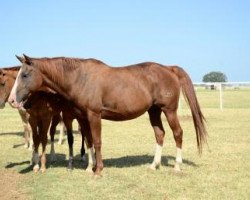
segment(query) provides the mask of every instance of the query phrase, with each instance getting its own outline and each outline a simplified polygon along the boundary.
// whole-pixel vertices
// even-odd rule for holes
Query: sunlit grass
[[[6,168],[22,174],[26,177],[19,182],[20,189],[26,192],[31,199],[112,199],[195,199],[250,199],[249,189],[250,185],[250,150],[250,93],[246,91],[237,93],[225,93],[231,101],[223,111],[219,110],[213,97],[217,95],[216,91],[197,93],[207,120],[207,126],[209,134],[208,147],[204,148],[203,156],[198,155],[194,130],[190,115],[183,101],[182,108],[179,112],[184,135],[182,174],[173,174],[173,168],[176,150],[173,137],[164,116],[162,117],[166,131],[165,143],[163,153],[162,167],[156,171],[150,171],[147,167],[153,158],[155,141],[153,131],[149,123],[147,114],[137,119],[124,122],[114,122],[103,120],[102,132],[103,140],[103,157],[105,166],[102,178],[96,179],[83,170],[83,166],[79,158],[81,140],[80,135],[75,134],[75,143],[74,147],[76,158],[74,164],[75,168],[72,172],[66,171],[68,150],[67,144],[56,145],[57,163],[51,164],[48,159],[47,171],[43,174],[34,174],[29,164],[31,153],[23,148],[22,126],[17,112],[9,107],[1,111],[0,120],[0,170]],[[230,105],[236,105],[233,110]],[[50,148],[48,144],[48,153]]]

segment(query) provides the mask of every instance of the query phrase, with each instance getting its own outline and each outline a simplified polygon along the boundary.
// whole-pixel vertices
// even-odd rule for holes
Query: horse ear
[[[32,65],[32,59],[26,55],[24,54],[23,53],[24,59],[26,64],[31,65]]]
[[[16,58],[22,63],[26,62],[24,61],[26,60],[22,57],[16,55]]]

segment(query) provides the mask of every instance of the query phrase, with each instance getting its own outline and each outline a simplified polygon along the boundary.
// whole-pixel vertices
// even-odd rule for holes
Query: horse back
[[[125,120],[134,118],[139,116],[149,109],[154,104],[164,104],[173,101],[173,97],[177,98],[179,94],[179,89],[178,78],[165,66],[155,63],[148,62],[130,66],[118,68],[114,68],[110,67],[100,73],[97,72],[94,79],[90,79],[88,91],[82,92],[86,99],[88,95],[92,96],[91,101],[92,106],[96,109],[98,108],[102,114],[102,117],[106,119],[119,120]],[[91,105],[87,106],[91,108]]]

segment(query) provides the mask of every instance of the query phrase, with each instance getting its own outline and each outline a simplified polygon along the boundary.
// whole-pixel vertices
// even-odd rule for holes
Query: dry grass
[[[23,149],[22,126],[17,112],[9,107],[1,111],[0,122],[0,144],[1,148],[0,159],[0,171],[5,173],[14,172],[22,175],[16,179],[19,187],[13,186],[13,189],[20,193],[24,193],[32,199],[131,199],[246,199],[250,199],[250,174],[249,170],[250,166],[249,146],[250,140],[250,92],[246,91],[238,95],[231,94],[234,98],[229,95],[234,101],[228,104],[239,106],[233,109],[227,108],[221,112],[214,103],[208,100],[212,93],[198,93],[202,106],[207,108],[203,109],[208,122],[209,142],[209,148],[205,147],[202,157],[197,154],[195,135],[192,122],[189,116],[189,111],[184,108],[179,112],[182,126],[184,131],[184,143],[183,152],[184,162],[182,166],[183,174],[173,174],[173,167],[175,156],[175,144],[170,130],[164,117],[163,119],[166,131],[165,145],[163,151],[163,161],[160,170],[150,171],[147,167],[153,158],[155,141],[152,129],[149,124],[148,116],[144,115],[136,120],[124,122],[117,122],[103,121],[103,147],[104,169],[102,178],[95,179],[85,171],[79,157],[81,137],[76,134],[74,147],[76,156],[74,164],[75,168],[72,172],[66,170],[68,149],[66,144],[56,146],[57,162],[52,165],[48,160],[48,171],[44,174],[33,174],[32,169],[29,165],[30,154],[28,150]],[[1,178],[8,179],[1,174]],[[244,102],[239,101],[244,98]]]

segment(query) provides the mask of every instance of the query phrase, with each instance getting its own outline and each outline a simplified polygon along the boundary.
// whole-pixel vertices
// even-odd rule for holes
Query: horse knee
[[[174,132],[174,138],[176,142],[177,147],[180,147],[181,149],[182,143],[183,131],[184,130],[180,129],[179,130]]]

